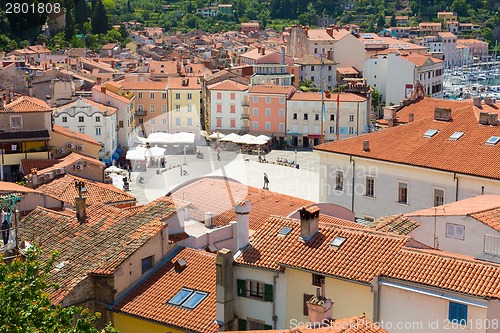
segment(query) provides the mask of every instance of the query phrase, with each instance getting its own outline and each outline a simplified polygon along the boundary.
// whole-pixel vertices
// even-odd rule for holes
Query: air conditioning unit
[[[77,170],[82,170],[83,169],[83,165],[79,164],[78,164],[74,166],[74,169]]]
[[[55,172],[57,175],[61,175],[65,173],[65,169],[63,168],[59,168],[55,170]]]
[[[57,151],[56,149],[57,154],[64,154],[65,152],[66,151],[62,148],[57,148]]]
[[[45,173],[44,176],[45,179],[52,179],[53,177],[53,173]]]
[[[79,151],[83,151],[84,150],[84,146],[82,145],[76,145],[76,150]]]
[[[67,143],[66,146],[67,149],[73,149],[74,148],[74,144],[72,143]]]

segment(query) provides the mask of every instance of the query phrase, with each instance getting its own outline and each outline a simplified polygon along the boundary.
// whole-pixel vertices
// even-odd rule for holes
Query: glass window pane
[[[182,306],[190,309],[194,309],[207,295],[208,294],[196,291],[195,290],[194,294],[185,301]]]
[[[173,297],[167,302],[174,305],[179,305],[185,301],[192,293],[193,295],[193,290],[183,288]]]

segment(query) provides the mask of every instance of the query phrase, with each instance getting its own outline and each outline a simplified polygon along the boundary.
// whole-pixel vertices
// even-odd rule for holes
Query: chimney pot
[[[492,101],[491,97],[487,96],[484,98],[485,105],[486,104],[491,106],[492,105]]]
[[[79,223],[81,224],[85,223],[86,219],[87,219],[86,212],[86,198],[81,197],[77,197],[76,199],[75,197],[76,216]]]
[[[235,203],[234,209],[237,216],[237,248],[241,249],[249,244],[249,216],[251,209],[251,202],[248,200],[240,200]]]
[[[363,143],[363,151],[367,152],[370,151],[369,142],[369,140],[364,140]]]
[[[481,105],[481,97],[474,97],[473,100],[473,105],[477,107],[480,107]]]
[[[410,113],[409,116],[409,120],[407,121],[412,122],[414,121],[414,113]]]
[[[101,88],[101,92],[105,94],[106,92],[106,87],[102,86]]]
[[[485,112],[480,112],[479,119],[479,124],[484,125],[488,125],[489,123],[489,113]]]
[[[303,207],[299,210],[301,231],[300,238],[305,241],[311,240],[319,230],[318,221],[319,223],[319,214],[320,210],[317,206],[312,206],[307,208]]]
[[[211,212],[205,212],[204,216],[205,222],[205,226],[208,228],[212,228],[213,226],[213,220],[212,222],[213,217],[213,213]]]
[[[496,126],[498,122],[498,114],[496,113],[489,113],[489,119],[488,121],[489,125]]]
[[[332,316],[332,309],[333,303],[331,299],[327,299],[323,297],[312,296],[308,302],[307,300],[308,316],[308,322],[316,328],[320,328],[326,324],[331,320]]]
[[[221,327],[221,331],[232,331],[235,329],[234,324],[234,308],[233,301],[234,303],[233,286],[233,255],[231,251],[225,248],[218,251],[216,258],[216,321]]]

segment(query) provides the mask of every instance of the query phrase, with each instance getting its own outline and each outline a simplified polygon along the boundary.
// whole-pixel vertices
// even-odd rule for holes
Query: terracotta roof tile
[[[49,278],[50,282],[60,283],[60,289],[51,292],[51,301],[55,304],[59,303],[82,281],[90,274],[94,273],[107,275],[111,274],[133,253],[152,237],[165,227],[161,220],[176,214],[176,209],[172,202],[165,198],[160,198],[143,207],[139,210],[131,212],[111,206],[99,204],[92,205],[87,208],[87,221],[80,225],[75,216],[71,216],[66,212],[55,212],[44,208],[38,207],[23,219],[20,223],[20,234],[21,238],[41,246],[47,256],[56,249],[61,253],[60,260],[65,263],[63,268],[53,271]]]
[[[81,161],[87,162],[100,166],[104,169],[104,163],[98,160],[73,152],[70,153],[70,154],[60,160],[60,162],[44,169],[38,170],[40,174],[41,173],[46,173],[54,171],[55,169],[68,167],[73,165]]]
[[[76,196],[78,198],[78,191],[75,186],[76,181],[82,181],[85,183],[86,193],[81,194],[86,200],[86,205],[101,204],[135,203],[136,199],[125,191],[121,190],[110,184],[106,184],[82,178],[69,174],[65,174],[64,176],[53,180],[49,183],[39,186],[37,190],[66,203],[67,204],[74,205]]]
[[[447,171],[495,179],[500,179],[500,160],[489,158],[500,154],[500,144],[493,146],[484,143],[492,136],[500,136],[500,126],[490,126],[480,125],[473,108],[471,106],[453,111],[451,121],[437,121],[432,118],[428,118],[376,132],[344,140],[323,144],[315,147],[316,150],[363,157],[368,159],[381,160],[396,163]],[[424,133],[430,129],[434,129],[440,131],[431,138],[423,138]],[[465,133],[460,139],[453,141],[448,138],[457,131]],[[370,150],[364,152],[362,148],[364,140],[369,140]]]
[[[118,109],[114,107],[109,105],[102,104],[86,98],[81,98],[81,100],[87,104],[96,108],[101,112],[107,112],[110,114],[114,114],[117,110]],[[77,104],[79,101],[78,99],[74,101],[60,106],[53,111],[59,112],[63,111],[65,109],[70,108]]]
[[[288,97],[296,91],[295,87],[291,86],[279,86],[271,84],[267,84],[265,85],[259,85],[251,86],[248,90],[249,93],[255,93],[276,94],[286,94]]]
[[[218,83],[213,84],[209,86],[208,87],[209,90],[226,91],[244,91],[248,89],[248,85],[245,85],[228,79]]]
[[[370,223],[367,227],[371,229],[383,232],[390,232],[402,235],[408,235],[412,231],[417,228],[420,224],[418,222],[411,219],[401,214],[398,215],[381,217]]]
[[[447,100],[429,97],[426,97],[422,99],[402,108],[396,114],[398,124],[399,123],[407,123],[409,120],[409,114],[412,113],[414,114],[414,121],[420,120],[424,118],[434,118],[434,111],[436,107],[447,108],[454,110],[468,106],[473,103],[470,100],[464,101]]]
[[[45,101],[35,98],[26,96],[22,96],[17,99],[6,105],[3,112],[18,112],[22,113],[27,112],[51,112],[52,110]]]
[[[357,223],[331,216],[323,214],[320,213],[319,218],[320,223],[330,224],[347,227],[352,228],[359,228],[361,229],[366,227],[363,224]]]
[[[53,127],[53,132],[60,134],[69,138],[72,138],[95,145],[101,146],[101,143],[98,142],[88,135],[79,132],[73,131],[69,129],[56,124],[54,124]]]
[[[251,230],[256,230],[263,225],[271,214],[288,215],[303,206],[313,204],[310,201],[249,186],[234,181],[215,178],[203,178],[187,185],[177,190],[170,195],[176,202],[184,200],[191,203],[190,217],[195,220],[204,221],[204,212],[213,212],[213,226],[223,226],[237,219],[234,209],[235,201],[247,199],[251,201],[252,207],[249,218],[250,219],[249,226]]]
[[[192,77],[187,78],[177,77],[173,77],[168,79],[168,85],[167,85],[169,90],[173,89],[176,90],[200,90],[201,86],[197,79]],[[183,82],[188,83],[185,85],[183,85]]]
[[[254,266],[277,270],[281,265],[301,268],[319,273],[368,283],[376,276],[382,273],[390,260],[408,242],[409,238],[397,235],[391,235],[365,229],[343,227],[331,224],[319,223],[319,231],[310,241],[305,242],[300,239],[300,221],[283,217],[271,216],[267,222],[254,235],[251,243],[235,261],[239,264]],[[329,244],[337,237],[342,237],[346,240],[339,248],[334,248]],[[293,229],[287,236],[282,236],[277,233],[285,226]]]
[[[458,292],[481,297],[500,297],[500,283],[491,283],[491,281],[500,281],[500,265],[496,264],[488,263],[465,256],[433,250],[412,249],[406,248],[396,255],[389,268],[383,274],[389,277]]]
[[[50,167],[60,162],[60,160],[56,159],[23,159],[22,161],[21,159],[21,164],[22,172],[26,175],[30,174],[32,169],[42,170],[46,168]]]
[[[15,183],[10,182],[6,182],[0,181],[0,193],[40,193],[40,191],[29,188],[25,186],[19,185]]]
[[[362,102],[367,100],[367,98],[357,94],[349,93],[342,93],[338,94],[333,92],[329,94],[324,94],[323,99],[326,102],[336,103],[337,95],[339,96],[339,102]],[[289,99],[292,101],[322,101],[321,92],[302,92],[298,91]]]
[[[162,81],[145,81],[141,82],[137,81],[121,81],[121,86],[126,90],[158,90],[165,91],[167,90],[166,85],[167,87],[167,83]]]
[[[189,331],[203,333],[217,332],[219,328],[215,321],[216,313],[216,268],[215,261],[216,255],[205,251],[186,248],[177,253],[172,259],[168,261],[136,288],[128,294],[115,306],[113,310]],[[192,310],[168,304],[169,300],[183,288],[187,288],[208,293],[206,298]],[[176,270],[175,263],[182,258],[186,261],[186,267],[181,270]]]

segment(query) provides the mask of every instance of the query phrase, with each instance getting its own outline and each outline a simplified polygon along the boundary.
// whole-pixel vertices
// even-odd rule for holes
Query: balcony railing
[[[244,133],[248,133],[249,131],[249,126],[242,126],[241,128],[241,132]]]
[[[246,120],[250,119],[250,115],[248,113],[245,113],[241,114],[241,119],[248,119]]]
[[[249,100],[248,99],[244,100],[246,99],[242,100],[241,105],[244,106],[249,106]]]
[[[135,116],[139,116],[143,117],[146,116],[147,112],[146,110],[136,110],[135,115]]]

